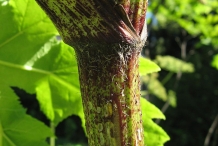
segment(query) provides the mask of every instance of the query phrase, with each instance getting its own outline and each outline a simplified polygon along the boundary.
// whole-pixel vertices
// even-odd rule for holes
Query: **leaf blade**
[[[178,72],[190,73],[194,72],[194,65],[192,63],[188,63],[184,61],[174,57],[170,56],[157,56],[155,60],[160,67],[169,71],[177,73]]]
[[[45,141],[46,137],[52,136],[50,129],[41,122],[33,118],[25,113],[26,111],[20,104],[17,97],[16,96],[10,88],[4,85],[0,84],[0,89],[1,93],[0,98],[0,134],[2,137],[2,145],[7,146],[20,145],[25,146],[34,145],[32,146],[37,146],[37,144],[44,146],[48,146],[48,145]]]
[[[169,136],[167,134],[162,128],[152,121],[153,118],[165,119],[165,117],[161,111],[156,107],[145,99],[143,98],[141,98],[142,115],[143,124],[144,130],[144,136],[146,145],[151,146],[163,146],[163,145],[165,142],[170,140]]]
[[[157,64],[150,60],[146,58],[142,57],[140,57],[139,65],[139,69],[140,75],[145,75],[150,73],[157,72],[161,70],[159,66]]]

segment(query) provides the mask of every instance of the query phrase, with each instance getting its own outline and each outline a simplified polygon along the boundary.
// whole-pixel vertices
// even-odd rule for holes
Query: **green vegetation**
[[[142,51],[142,55],[147,58],[140,58],[140,71],[142,87],[141,96],[141,101],[143,116],[143,122],[145,142],[146,146],[157,146],[161,145],[172,146],[178,145],[183,146],[193,145],[216,146],[218,142],[217,137],[218,125],[217,127],[218,102],[217,98],[218,94],[218,80],[217,76],[218,62],[218,2],[215,0],[173,0],[158,0],[154,1],[149,1],[147,22],[148,24],[148,38],[145,46]],[[0,106],[0,146],[42,146],[46,145],[69,146],[87,145],[87,140],[84,131],[85,123],[80,92],[76,58],[73,49],[65,44],[57,38],[58,32],[45,14],[35,2],[31,0],[25,0],[21,1],[13,0],[0,0]],[[152,73],[160,70],[150,59],[161,67],[161,71],[157,73]],[[165,116],[167,120],[163,121],[157,119],[165,119]],[[168,133],[166,134],[163,129]]]
[[[61,122],[72,114],[80,117],[83,129],[85,122],[80,93],[79,86],[76,58],[73,49],[65,44],[57,38],[58,33],[46,15],[34,1],[11,1],[1,1],[0,16],[2,32],[0,35],[0,81],[1,85],[0,120],[0,145],[6,146],[23,145],[21,146],[38,145],[55,145],[54,132]],[[142,97],[142,108],[148,110],[148,114],[143,114],[143,122],[145,141],[151,145],[162,144],[169,139],[166,133],[151,120],[154,118],[165,118],[161,112]],[[141,58],[140,71],[146,70],[146,72],[141,72],[142,75],[160,70],[158,66],[147,59]],[[56,145],[76,145],[75,142],[70,142],[57,137],[57,141]],[[25,113],[27,111],[20,105],[18,97],[19,95],[22,105],[28,107],[27,113],[34,117],[31,117]],[[71,121],[67,127],[74,127],[75,123]],[[45,139],[50,136],[50,142],[46,144]],[[85,145],[86,141],[79,141],[80,145]],[[75,134],[69,131],[68,137]],[[43,114],[39,112],[38,105]],[[32,101],[26,103],[26,100]],[[34,99],[35,94],[37,100]],[[30,105],[34,105],[35,109]],[[143,110],[143,113],[147,111]],[[158,141],[155,139],[161,139]]]
[[[173,146],[177,145],[182,146],[195,145],[214,146],[218,144],[217,137],[218,125],[217,127],[218,102],[217,81],[218,83],[217,72],[217,64],[218,42],[218,2],[215,0],[182,0],[184,1],[176,0],[173,1],[169,0],[158,0],[150,2],[148,13],[152,15],[148,20],[148,32],[149,36],[143,53],[158,64],[161,68],[161,72],[144,77],[143,79],[148,90],[142,91],[143,95],[162,110],[165,113],[167,120],[163,121],[156,120],[156,122],[164,128],[172,139],[164,145],[169,146]]]

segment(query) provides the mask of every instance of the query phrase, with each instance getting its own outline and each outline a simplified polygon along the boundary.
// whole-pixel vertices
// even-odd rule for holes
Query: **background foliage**
[[[177,145],[182,146],[196,145],[213,146],[218,146],[218,79],[217,75],[218,63],[218,0],[155,0],[149,2],[148,29],[149,34],[147,44],[144,48],[143,54],[147,57],[155,61],[162,68],[161,72],[150,75],[143,78],[144,84],[144,88],[143,95],[150,101],[156,105],[165,113],[167,120],[165,121],[156,120],[166,131],[172,139],[164,145],[169,146],[173,146]],[[211,133],[209,134],[209,128]]]

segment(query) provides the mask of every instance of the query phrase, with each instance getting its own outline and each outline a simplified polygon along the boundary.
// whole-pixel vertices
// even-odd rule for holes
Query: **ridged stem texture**
[[[78,65],[82,98],[86,124],[86,129],[88,140],[90,146],[144,146],[144,140],[142,122],[141,117],[139,79],[138,62],[140,53],[146,38],[146,26],[144,23],[147,5],[147,0],[36,0],[38,3],[51,19],[58,30],[64,42],[71,46],[75,49]]]
[[[139,80],[138,63],[138,58],[141,48],[140,44],[131,45],[127,44],[96,44],[94,45],[80,44],[76,50],[79,68],[81,91],[83,99],[83,105],[86,117],[86,128],[88,137],[89,145],[92,146],[143,146],[143,130],[141,117]],[[88,51],[84,51],[83,47],[89,47]]]

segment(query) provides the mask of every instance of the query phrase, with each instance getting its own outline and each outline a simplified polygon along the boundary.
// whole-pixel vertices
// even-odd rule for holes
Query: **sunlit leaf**
[[[143,57],[140,57],[140,62],[138,63],[140,63],[139,67],[140,75],[145,75],[149,73],[157,72],[161,70],[159,66],[152,61]]]
[[[190,34],[192,34],[192,36],[200,36],[201,39],[200,42],[207,45],[212,44],[216,46],[216,49],[218,45],[217,40],[218,34],[216,28],[214,28],[218,22],[217,17],[217,13],[218,1],[203,1],[205,0],[198,1],[188,0],[184,1],[178,0],[173,1],[171,0],[167,0],[163,3],[158,8],[158,13],[156,18],[158,19],[159,25],[167,24],[167,22],[172,21],[174,22],[172,23],[177,23],[183,28]],[[157,8],[155,5],[159,5],[159,1],[155,2],[152,2],[150,7],[152,7]],[[211,38],[210,42],[204,42],[209,38]]]
[[[156,75],[154,74],[150,76],[146,76],[142,78],[144,83],[146,84],[148,88],[147,89],[146,91],[142,91],[145,95],[149,94],[153,95],[158,98],[162,100],[163,101],[167,102],[168,101],[172,107],[176,107],[177,101],[176,93],[172,90],[169,90],[167,94],[167,92],[165,88],[162,83],[158,80]]]
[[[76,58],[73,49],[66,45],[56,39],[57,32],[53,25],[45,14],[35,2],[30,0],[20,1],[15,1],[11,0],[9,4],[0,9],[0,27],[3,28],[0,34],[0,74],[1,78],[4,78],[4,83],[10,86],[15,86],[23,89],[30,93],[36,93],[41,109],[50,120],[56,125],[65,118],[73,114],[79,115],[81,117],[84,127],[84,115],[83,113],[79,87]]]
[[[40,47],[53,36],[57,34],[57,30],[56,30],[51,22],[46,15],[35,2],[36,1],[28,0],[18,1],[14,0],[10,0],[8,5],[1,7],[0,12],[0,26],[1,30],[0,37],[0,58],[5,61],[22,65],[26,63],[27,59],[28,61]],[[13,57],[11,56],[12,53],[17,55]]]
[[[172,107],[176,107],[177,103],[176,93],[172,90],[169,90],[168,93],[168,98],[169,102]]]
[[[169,71],[177,73],[178,72],[190,73],[194,72],[194,67],[192,63],[188,63],[177,58],[170,56],[157,56],[155,61],[156,61],[159,66],[164,69]]]
[[[211,64],[214,68],[218,69],[218,54],[216,55],[214,55],[213,60]]]
[[[49,145],[45,141],[47,137],[52,136],[51,130],[45,125],[41,122],[33,118],[26,114],[26,110],[21,106],[16,96],[13,92],[13,90],[8,87],[4,85],[0,84],[0,138],[1,136],[0,145],[3,146],[47,146]],[[0,82],[2,81],[0,78]]]
[[[164,101],[168,100],[167,99],[167,93],[165,88],[157,78],[155,74],[153,74],[149,77],[144,77],[143,80],[146,84],[148,88],[148,91],[149,93],[154,95],[160,99]]]
[[[165,121],[165,117],[163,113],[154,105],[142,97],[141,99],[141,103],[143,114],[144,112],[143,116],[146,116],[146,118],[152,119],[156,118],[154,119],[164,119]]]
[[[163,145],[166,141],[170,140],[170,139],[166,132],[159,126],[155,123],[154,123],[152,119],[157,118],[161,119],[165,119],[165,117],[159,109],[157,108],[152,104],[145,99],[143,98],[141,98],[142,114],[143,124],[144,130],[145,144],[148,146],[163,146]]]

